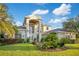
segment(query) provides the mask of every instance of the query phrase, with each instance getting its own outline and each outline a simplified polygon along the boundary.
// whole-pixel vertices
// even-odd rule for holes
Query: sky
[[[43,23],[47,25],[52,27],[52,29],[60,28],[64,27],[62,25],[63,22],[67,21],[67,19],[74,17],[78,15],[79,15],[79,4],[77,3],[72,3],[74,4],[70,3],[7,3],[6,6],[8,7],[8,11],[9,15],[11,15],[13,17],[13,21],[17,22],[16,23],[16,25],[21,26],[23,24],[24,18],[25,16],[32,15],[39,15],[43,18],[41,19],[42,23]]]

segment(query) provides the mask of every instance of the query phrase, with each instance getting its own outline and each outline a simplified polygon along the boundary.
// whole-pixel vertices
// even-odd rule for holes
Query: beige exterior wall
[[[44,25],[42,25],[42,32],[44,32],[52,30],[52,28],[48,26]]]
[[[69,38],[73,40],[74,39],[76,39],[76,33],[70,32],[58,32],[57,35],[59,39],[64,38]]]
[[[42,28],[42,32],[45,32],[46,30],[46,26],[43,25]]]

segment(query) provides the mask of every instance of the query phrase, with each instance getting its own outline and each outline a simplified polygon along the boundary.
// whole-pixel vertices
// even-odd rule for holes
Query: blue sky
[[[13,16],[14,19],[13,19],[16,23],[17,25],[21,25],[23,23],[24,19],[24,17],[32,14],[36,14],[41,16],[42,17],[42,21],[43,23],[48,25],[52,27],[53,28],[61,28],[62,26],[62,22],[67,21],[68,18],[70,18],[74,17],[79,14],[79,4],[75,3],[74,4],[70,4],[56,3],[48,3],[50,4],[46,3],[42,3],[44,4],[38,3],[33,4],[35,3],[8,3],[6,4],[8,8],[8,13]]]

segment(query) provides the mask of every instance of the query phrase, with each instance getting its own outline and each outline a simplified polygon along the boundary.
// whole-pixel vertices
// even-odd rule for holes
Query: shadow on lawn
[[[24,51],[22,50],[27,51],[31,51],[38,50],[38,48],[34,46],[2,46],[1,45],[0,50],[6,50],[4,51],[8,50],[6,51],[10,50],[8,51],[13,50],[13,51],[16,50],[20,50]]]

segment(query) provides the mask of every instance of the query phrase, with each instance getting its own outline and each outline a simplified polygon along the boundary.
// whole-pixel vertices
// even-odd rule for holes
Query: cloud
[[[67,21],[68,18],[66,17],[61,17],[63,18],[58,18],[49,20],[48,24],[49,23],[50,24],[61,23]]]
[[[46,10],[36,9],[38,10],[36,10],[31,14],[43,15],[41,14],[46,14],[50,11]]]
[[[63,16],[67,15],[71,13],[71,5],[69,4],[62,4],[61,6],[53,10],[52,13],[59,16]]]
[[[52,19],[48,22],[51,23],[58,23],[59,22],[60,24],[61,20],[57,19]]]
[[[21,26],[22,24],[22,22],[18,21],[16,21],[14,25]]]

